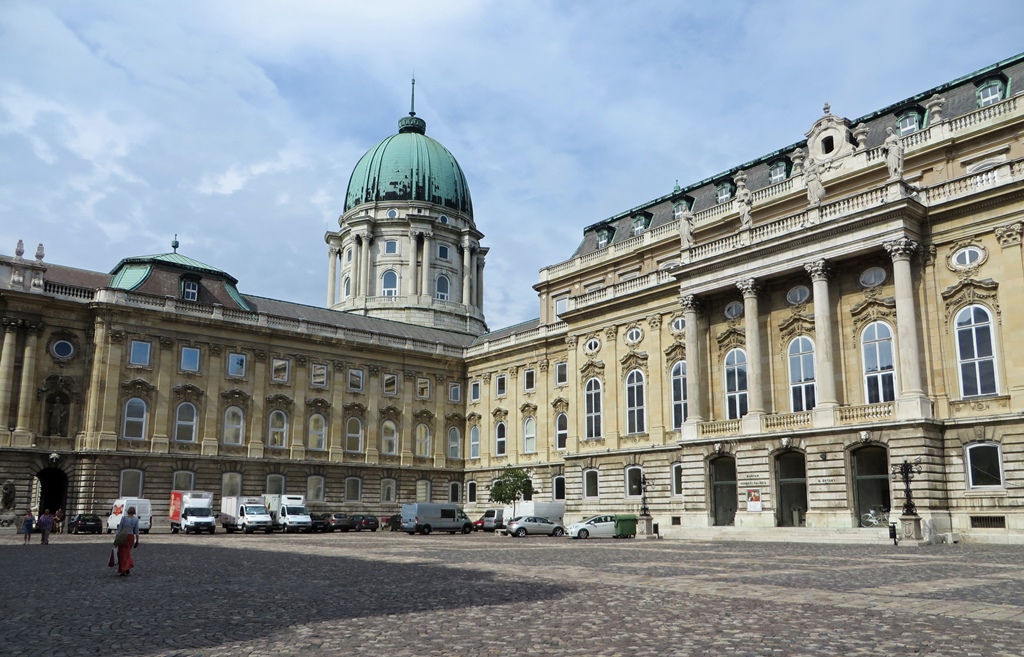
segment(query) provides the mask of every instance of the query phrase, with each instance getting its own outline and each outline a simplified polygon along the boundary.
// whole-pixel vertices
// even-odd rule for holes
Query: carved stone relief
[[[977,303],[989,306],[996,315],[996,321],[1001,324],[1001,310],[997,299],[998,283],[990,279],[978,280],[967,278],[941,292],[944,302],[945,309],[944,313],[946,332],[949,332],[953,317],[964,307]]]

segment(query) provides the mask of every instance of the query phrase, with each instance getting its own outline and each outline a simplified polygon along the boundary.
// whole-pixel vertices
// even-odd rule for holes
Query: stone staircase
[[[873,528],[825,528],[755,527],[726,527],[685,528],[666,528],[661,530],[661,536],[666,539],[675,540],[706,541],[710,542],[719,541],[788,542],[843,544],[892,544],[887,527]]]

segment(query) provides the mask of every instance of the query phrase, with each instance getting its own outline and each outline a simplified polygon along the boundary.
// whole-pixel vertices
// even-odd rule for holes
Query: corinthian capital
[[[742,279],[736,282],[737,287],[745,298],[757,296],[760,290],[760,286],[755,278],[749,278],[747,279]]]
[[[692,294],[685,294],[680,297],[680,304],[684,310],[688,311],[699,312],[702,306],[702,299],[696,295]]]
[[[893,241],[884,243],[883,246],[893,260],[908,260],[918,249],[919,243],[909,238],[904,237]]]
[[[813,281],[827,281],[832,272],[830,265],[826,260],[822,259],[804,264],[805,271],[807,271]]]

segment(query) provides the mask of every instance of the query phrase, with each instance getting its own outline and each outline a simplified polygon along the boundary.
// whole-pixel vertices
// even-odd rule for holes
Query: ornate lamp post
[[[915,463],[913,464],[905,457],[902,463],[891,465],[892,480],[903,480],[905,500],[901,517],[902,535],[907,538],[922,539],[921,526],[921,519],[917,513],[910,484],[915,475],[922,473],[922,465]]]
[[[641,499],[640,516],[650,516],[650,512],[647,498],[647,494],[649,487],[648,481],[646,475],[641,475],[641,489],[642,495]]]

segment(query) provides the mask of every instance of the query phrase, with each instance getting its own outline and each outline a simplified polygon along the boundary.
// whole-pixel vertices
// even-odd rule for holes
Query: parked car
[[[506,533],[513,536],[524,537],[530,534],[548,535],[553,536],[560,537],[565,534],[565,529],[559,524],[546,518],[535,516],[523,516],[514,518],[508,522],[504,531]]]
[[[387,526],[389,530],[393,532],[401,530],[401,526],[402,522],[401,513],[397,513],[392,515],[388,517],[387,522]]]
[[[103,522],[100,516],[91,514],[74,514],[67,520],[66,529],[67,533],[75,534],[84,533],[101,533],[103,529]]]
[[[615,537],[615,516],[610,514],[608,515],[598,515],[569,526],[567,530],[568,535],[573,538],[585,539],[589,537]]]
[[[326,532],[332,531],[332,528],[328,521],[330,514],[324,513],[312,513],[309,514],[311,521],[311,531],[315,532],[319,531]]]
[[[479,531],[484,530],[485,526],[485,516],[480,516],[482,517],[473,522],[473,531]]]
[[[354,528],[354,523],[351,517],[344,513],[336,513],[330,514],[327,520],[330,527],[330,531],[338,530],[344,532],[348,532]]]
[[[379,521],[375,516],[367,515],[353,515],[351,518],[353,522],[353,531],[369,530],[375,533],[379,527]]]

